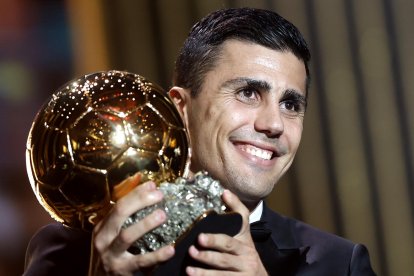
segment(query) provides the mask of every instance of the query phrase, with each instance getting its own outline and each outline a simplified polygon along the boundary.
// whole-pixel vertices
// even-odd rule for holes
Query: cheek
[[[245,128],[254,117],[258,115],[251,110],[246,110],[246,108],[242,108],[233,102],[224,100],[220,102],[204,102],[202,106],[194,106],[189,117],[189,123],[190,135],[194,143],[202,142],[210,144],[203,146],[206,148],[213,147],[225,141],[230,134],[234,131],[241,128]]]
[[[303,129],[303,125],[304,124],[295,122],[295,123],[289,125],[289,129],[288,138],[290,146],[293,151],[296,151],[300,143]]]
[[[231,127],[236,128],[240,127],[241,126],[251,124],[253,125],[255,118],[256,118],[261,115],[259,114],[257,110],[251,108],[247,108],[244,106],[237,103],[230,105],[230,104],[223,109],[223,112],[221,116],[223,117],[223,124],[225,124]]]
[[[213,139],[217,134],[226,124],[226,120],[231,120],[230,115],[231,117],[231,111],[229,114],[228,110],[220,109],[218,105],[214,103],[206,103],[205,108],[199,108],[198,110],[194,110],[193,117],[193,122],[191,127],[198,130],[196,135],[198,136],[203,135],[203,139]]]
[[[199,144],[203,144],[207,143],[211,144],[211,139],[213,139],[215,131],[217,133],[218,125],[217,121],[219,116],[214,108],[206,108],[207,102],[206,105],[202,107],[196,106],[192,109],[188,119],[189,123],[189,128],[188,126],[191,142],[194,147],[200,147]]]

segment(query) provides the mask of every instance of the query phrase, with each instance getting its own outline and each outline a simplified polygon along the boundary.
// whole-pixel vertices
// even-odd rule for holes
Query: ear
[[[190,169],[191,163],[189,160],[191,159],[191,138],[189,134],[189,113],[191,105],[191,98],[190,91],[186,89],[180,87],[174,86],[168,92],[170,97],[174,103],[184,123],[184,127],[186,128],[188,136],[189,141],[189,153],[187,163],[184,174],[184,177],[192,177],[193,174]]]
[[[184,122],[186,129],[188,126],[188,119],[189,113],[188,115],[190,105],[191,103],[191,98],[190,91],[186,89],[177,86],[173,86],[168,92],[170,97],[173,101],[180,115]]]

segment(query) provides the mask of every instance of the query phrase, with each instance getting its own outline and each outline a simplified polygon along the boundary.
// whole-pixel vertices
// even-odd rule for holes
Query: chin
[[[253,203],[257,204],[260,200],[262,200],[268,196],[272,191],[273,190],[273,186],[270,188],[260,190],[252,189],[246,190],[243,186],[244,189],[236,191],[235,192],[238,196],[242,202],[246,202]]]

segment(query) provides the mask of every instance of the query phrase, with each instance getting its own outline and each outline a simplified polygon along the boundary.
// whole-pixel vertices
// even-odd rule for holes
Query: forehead
[[[205,84],[220,83],[228,81],[230,79],[243,77],[247,78],[256,79],[267,82],[274,87],[284,86],[286,88],[298,90],[305,94],[306,80],[306,71],[304,63],[300,60],[292,53],[288,51],[280,51],[272,49],[250,42],[235,40],[228,40],[222,44],[219,55],[213,68],[205,75]]]

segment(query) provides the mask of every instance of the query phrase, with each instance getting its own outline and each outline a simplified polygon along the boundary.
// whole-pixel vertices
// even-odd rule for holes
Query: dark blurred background
[[[77,76],[101,70],[114,69],[126,70],[143,75],[166,88],[170,86],[173,63],[179,48],[192,24],[210,11],[226,7],[250,6],[275,10],[298,26],[309,42],[313,56],[312,65],[312,86],[302,145],[292,168],[267,201],[276,210],[368,246],[374,267],[379,275],[414,275],[414,112],[410,107],[414,102],[414,2],[410,0],[256,0],[252,1],[196,0],[87,0],[0,0],[0,261],[0,275],[18,275],[23,272],[24,252],[30,238],[40,226],[52,221],[35,199],[27,177],[25,163],[25,144],[31,123],[39,107],[58,87]]]

